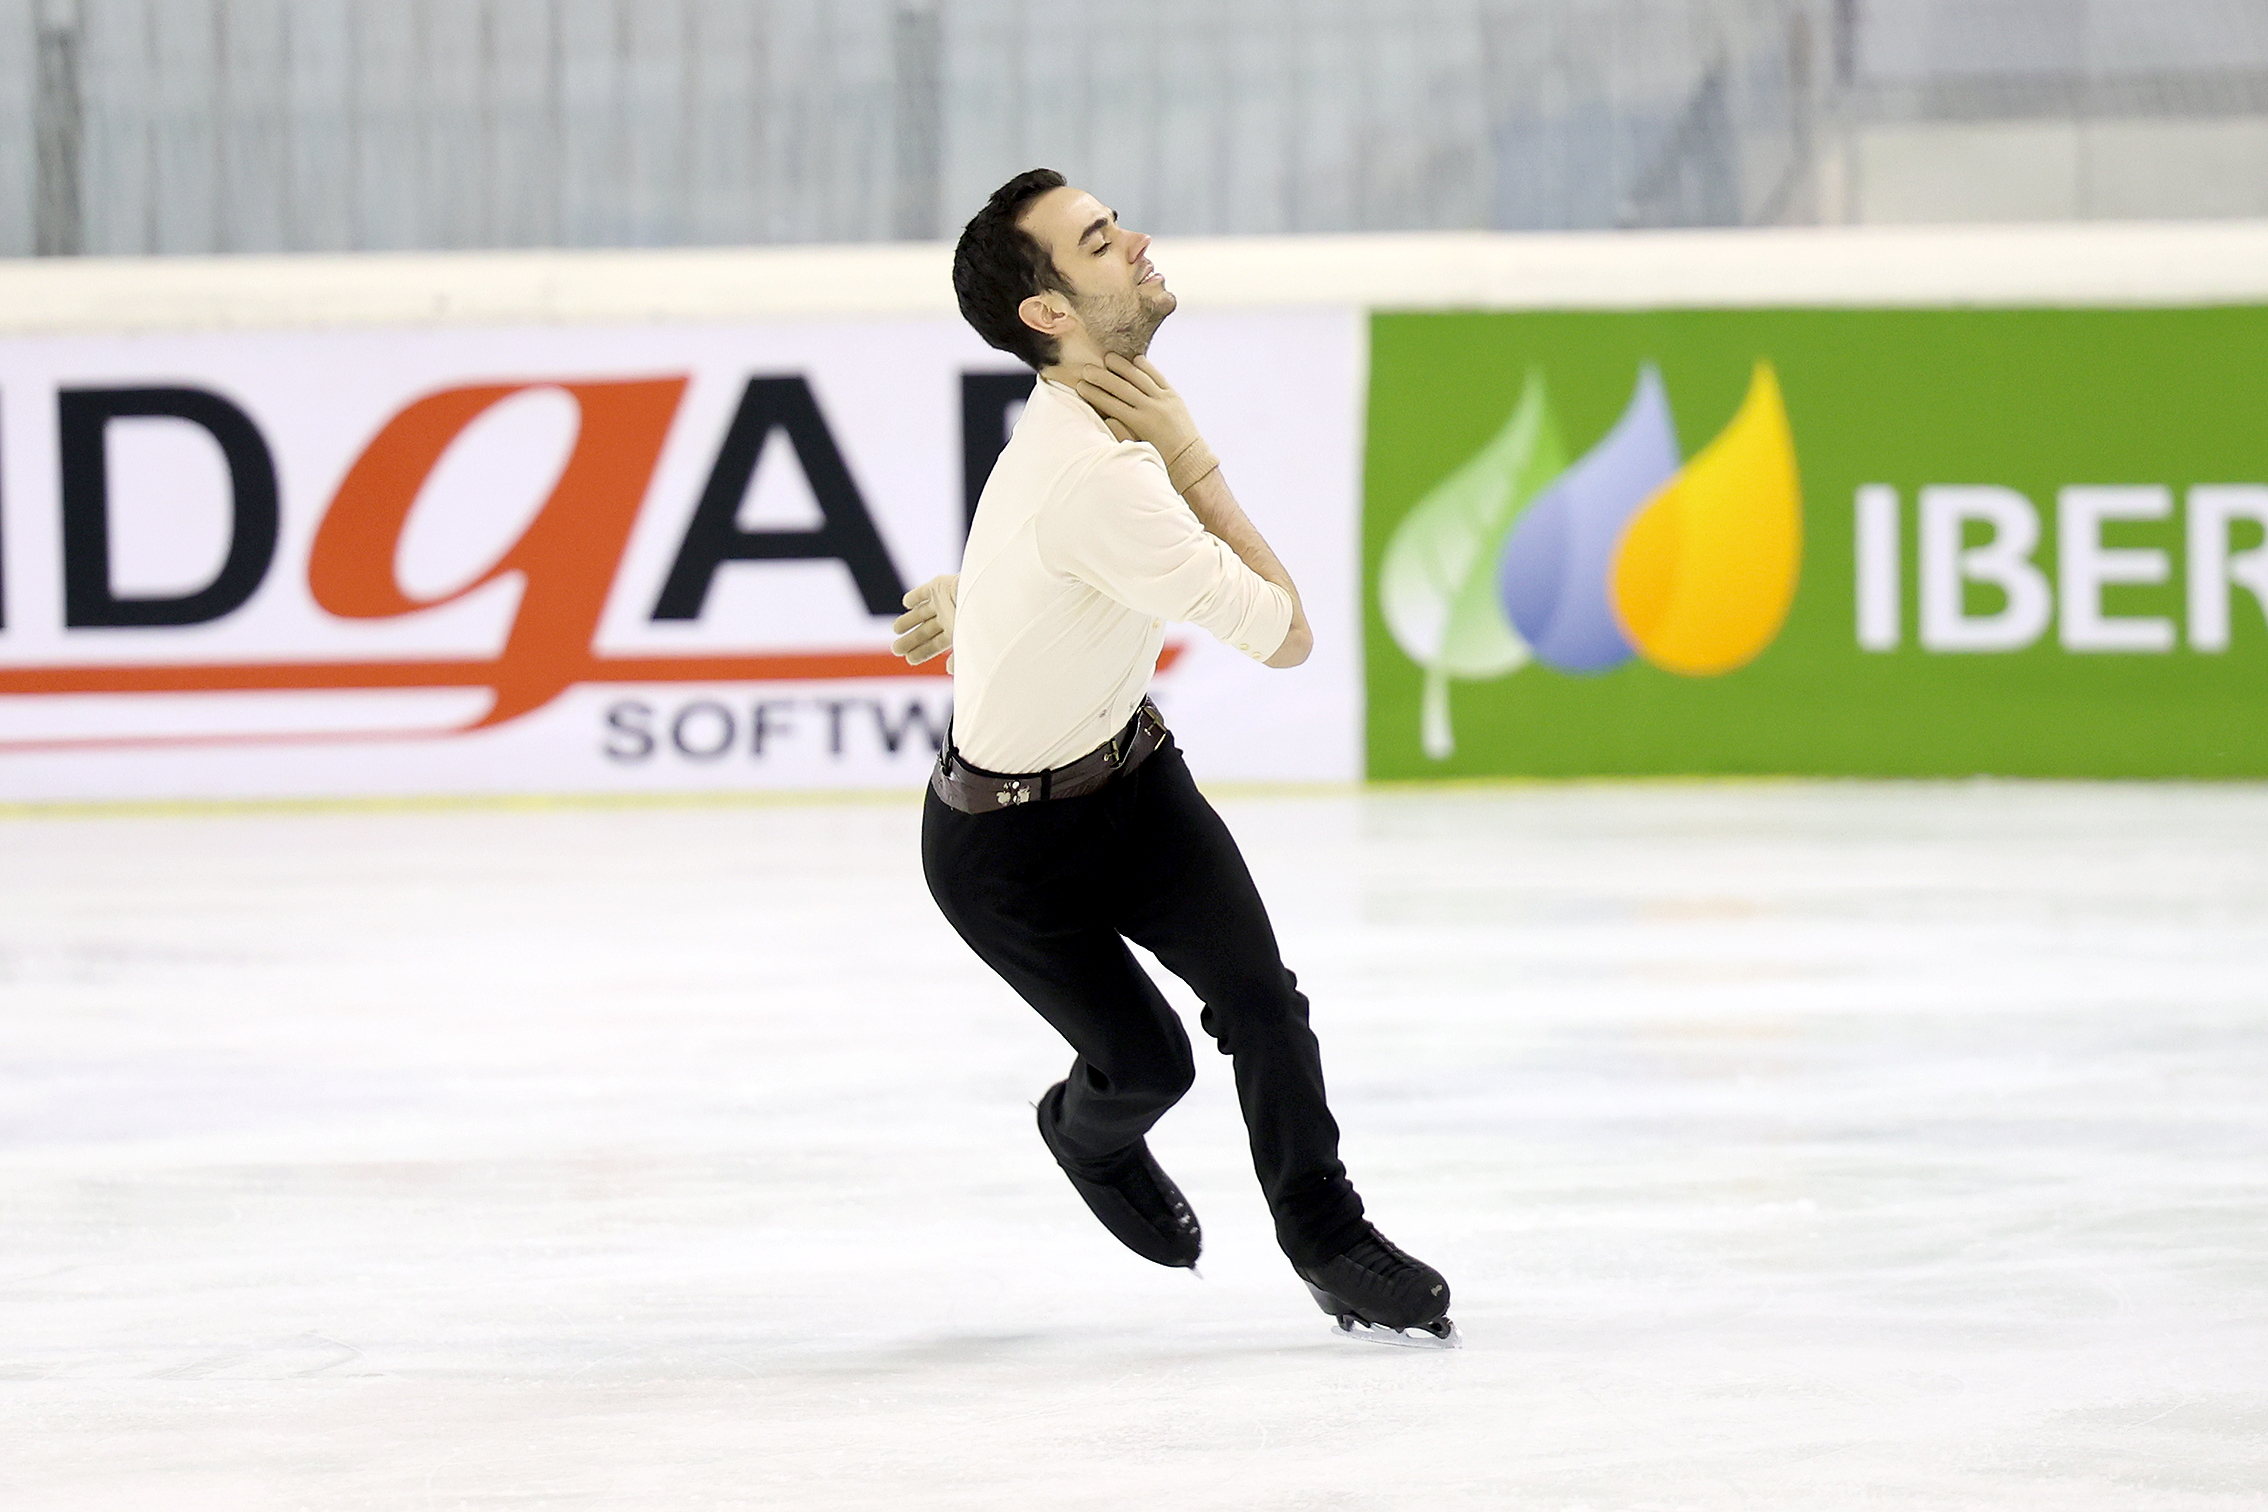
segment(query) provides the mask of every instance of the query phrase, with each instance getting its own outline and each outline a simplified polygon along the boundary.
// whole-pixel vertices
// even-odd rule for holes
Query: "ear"
[[[1024,324],[1050,338],[1059,338],[1076,323],[1076,317],[1060,294],[1051,291],[1027,297],[1019,306],[1018,314]]]

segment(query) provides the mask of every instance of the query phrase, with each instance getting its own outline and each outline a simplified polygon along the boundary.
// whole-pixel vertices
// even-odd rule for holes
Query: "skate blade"
[[[1452,1320],[1443,1317],[1438,1326],[1444,1331],[1437,1333],[1430,1327],[1399,1329],[1371,1323],[1349,1314],[1342,1314],[1336,1319],[1335,1331],[1343,1337],[1392,1346],[1433,1350],[1463,1348],[1462,1334]]]

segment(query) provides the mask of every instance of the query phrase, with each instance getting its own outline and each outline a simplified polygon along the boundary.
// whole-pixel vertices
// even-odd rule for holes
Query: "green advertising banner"
[[[1833,309],[1383,314],[1372,317],[1363,549],[1370,777],[1772,773],[1869,775],[2258,776],[2268,765],[2268,307],[2115,310]]]

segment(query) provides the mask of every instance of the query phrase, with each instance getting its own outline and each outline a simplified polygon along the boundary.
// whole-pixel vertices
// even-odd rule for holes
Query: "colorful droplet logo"
[[[1634,652],[1607,591],[1626,526],[1678,474],[1679,458],[1674,424],[1658,370],[1647,363],[1627,409],[1604,439],[1549,485],[1520,520],[1507,541],[1499,574],[1500,598],[1508,619],[1542,662],[1560,671],[1582,674],[1602,672],[1629,660]]]
[[[1530,373],[1510,420],[1491,442],[1422,500],[1390,538],[1381,565],[1381,608],[1395,640],[1425,672],[1420,738],[1428,755],[1442,759],[1453,752],[1448,680],[1503,677],[1532,659],[1556,671],[1585,676],[1605,673],[1635,658],[1686,677],[1721,675],[1746,665],[1775,640],[1792,602],[1802,559],[1800,483],[1782,397],[1771,364],[1759,361],[1740,408],[1719,434],[1682,466],[1666,388],[1654,364],[1644,364],[1626,410],[1599,442],[1569,467],[1539,374]]]
[[[1800,489],[1793,446],[1776,377],[1769,363],[1758,362],[1744,403],[1723,431],[1639,510],[1622,533],[1612,564],[1611,595],[1618,621],[1635,649],[1658,668],[1690,676],[1720,675],[1745,665],[1776,639],[1792,603],[1801,560]]]

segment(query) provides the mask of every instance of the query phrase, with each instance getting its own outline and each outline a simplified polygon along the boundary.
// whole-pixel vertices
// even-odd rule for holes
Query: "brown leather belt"
[[[1163,744],[1169,732],[1154,705],[1146,696],[1125,728],[1109,742],[1067,764],[1032,774],[999,774],[968,766],[948,739],[931,776],[930,789],[946,805],[966,814],[990,813],[1032,802],[1075,797],[1096,791],[1121,774],[1135,770]]]

